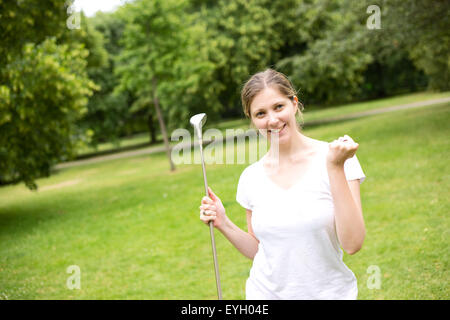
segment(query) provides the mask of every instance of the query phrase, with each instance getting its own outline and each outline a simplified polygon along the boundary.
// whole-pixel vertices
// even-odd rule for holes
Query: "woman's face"
[[[297,110],[298,104],[297,100],[292,100],[283,95],[277,90],[269,87],[263,90],[255,96],[250,106],[250,111],[252,122],[262,135],[270,139],[272,138],[272,130],[278,130],[279,142],[280,144],[288,141],[297,131],[297,127],[295,115]]]

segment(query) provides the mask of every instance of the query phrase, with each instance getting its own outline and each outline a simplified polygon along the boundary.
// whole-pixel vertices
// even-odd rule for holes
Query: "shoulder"
[[[328,142],[314,139],[311,139],[311,144],[314,151],[314,154],[323,154],[328,152],[329,148],[329,144]]]
[[[258,173],[258,167],[260,164],[260,160],[246,167],[242,172],[239,178],[237,186],[236,200],[245,208],[251,210],[252,206],[250,200],[256,186],[260,185],[258,177],[262,177]]]
[[[259,183],[261,178],[263,177],[263,169],[264,171],[263,164],[263,158],[247,166],[241,173],[239,179],[239,184],[242,185],[254,185]]]
[[[319,149],[321,150],[325,149],[328,150],[329,148],[329,143],[325,141],[317,140],[316,139],[316,144]]]
[[[241,174],[241,178],[244,177],[251,176],[255,174],[257,174],[262,163],[262,159],[261,159],[251,164],[244,169]]]

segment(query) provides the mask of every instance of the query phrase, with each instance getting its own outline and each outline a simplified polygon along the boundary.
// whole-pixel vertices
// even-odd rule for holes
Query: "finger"
[[[202,221],[206,224],[209,224],[209,221],[214,221],[216,218],[216,216],[201,216],[200,219]]]
[[[216,209],[217,208],[213,205],[203,204],[205,205],[202,205],[198,208],[201,210],[210,210],[215,211]]]
[[[210,197],[213,201],[217,200],[218,197],[217,197],[210,187],[208,187],[208,193]]]
[[[351,143],[355,143],[355,142],[350,136],[346,135],[344,135],[344,138],[348,140],[346,141],[350,141]]]
[[[343,141],[339,140],[335,140],[329,145],[333,148],[337,148],[342,146],[343,145]]]
[[[204,215],[211,216],[216,216],[216,212],[211,210],[205,210],[204,213]]]
[[[202,198],[202,204],[212,204],[213,202],[210,198],[205,196],[205,197]]]
[[[206,219],[211,216],[214,216],[212,215],[208,215],[206,211],[205,210],[201,210],[200,213],[200,219],[202,220]]]

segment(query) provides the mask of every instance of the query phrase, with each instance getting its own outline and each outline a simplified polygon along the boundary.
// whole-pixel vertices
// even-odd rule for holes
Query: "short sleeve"
[[[236,200],[240,205],[246,209],[251,210],[253,208],[251,204],[249,193],[250,189],[248,185],[251,180],[250,178],[249,180],[249,173],[248,169],[245,169],[242,173],[239,179],[238,185],[237,187]]]
[[[346,177],[347,180],[353,180],[360,179],[360,183],[362,183],[365,179],[365,175],[357,158],[355,154],[353,157],[346,160],[344,164],[344,170]]]

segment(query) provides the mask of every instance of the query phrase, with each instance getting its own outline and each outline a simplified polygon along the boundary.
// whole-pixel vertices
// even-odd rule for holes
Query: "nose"
[[[269,128],[276,128],[277,125],[279,121],[277,115],[273,112],[269,112],[268,115],[268,123],[267,123]]]

